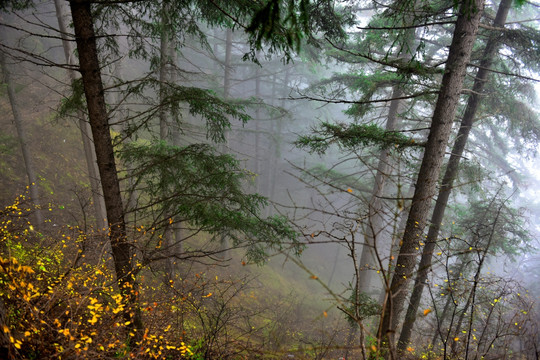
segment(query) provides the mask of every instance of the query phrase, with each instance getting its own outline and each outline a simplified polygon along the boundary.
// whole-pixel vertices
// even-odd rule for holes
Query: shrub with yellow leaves
[[[82,358],[95,359],[142,358],[147,359],[188,358],[193,354],[191,349],[174,331],[145,330],[143,337],[136,337],[125,314],[133,313],[135,309],[129,309],[119,290],[113,286],[116,282],[104,262],[93,264],[79,262],[82,251],[63,252],[67,243],[39,234],[40,242],[27,241],[31,233],[30,225],[14,227],[11,218],[14,211],[20,211],[15,205],[1,212],[0,223],[2,255],[0,255],[0,328],[2,335],[0,343],[0,357],[8,359],[40,359],[44,358],[75,359]],[[77,246],[78,235],[68,246]],[[125,340],[130,337],[138,340],[129,343]],[[72,237],[57,235],[61,240]]]

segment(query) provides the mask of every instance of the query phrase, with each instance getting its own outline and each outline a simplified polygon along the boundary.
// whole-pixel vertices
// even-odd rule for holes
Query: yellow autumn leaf
[[[455,337],[454,340],[454,341],[458,342],[456,341],[459,341],[459,337]]]
[[[350,188],[347,188],[347,192],[351,193],[354,191]]]
[[[433,310],[429,309],[426,309],[423,311],[423,315],[426,316]]]
[[[323,314],[324,317],[327,317],[328,315],[326,311],[324,311]]]

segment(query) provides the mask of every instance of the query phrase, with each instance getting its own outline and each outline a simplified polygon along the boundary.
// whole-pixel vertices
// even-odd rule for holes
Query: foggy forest
[[[329,360],[486,359],[540,359],[540,342],[540,143],[540,1],[526,0],[0,0],[0,359],[325,359]]]

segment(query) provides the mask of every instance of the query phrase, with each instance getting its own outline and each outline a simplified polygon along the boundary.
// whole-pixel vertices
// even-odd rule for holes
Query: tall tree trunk
[[[498,39],[498,34],[493,34],[488,39],[474,84],[472,93],[469,97],[466,109],[451,154],[439,192],[431,220],[429,230],[412,293],[405,318],[398,345],[398,350],[405,350],[408,345],[416,318],[426,280],[431,267],[433,254],[453,183],[458,173],[459,163],[465,148],[475,117],[487,79],[489,70],[499,46]],[[499,7],[494,23],[494,27],[503,27],[513,0],[502,0]]]
[[[160,68],[159,73],[160,85],[159,87],[160,91],[159,95],[161,105],[159,111],[160,140],[165,141],[169,140],[170,126],[168,119],[168,114],[167,107],[162,105],[166,96],[167,89],[166,89],[170,74],[169,67],[170,69],[170,48],[172,45],[172,35],[170,32],[170,23],[168,15],[169,7],[165,1],[162,5],[161,23],[160,52]]]
[[[359,292],[370,293],[371,289],[371,283],[376,274],[373,270],[381,268],[380,259],[377,253],[381,250],[381,246],[384,241],[383,232],[385,228],[384,221],[384,202],[382,199],[386,182],[391,172],[390,159],[390,149],[383,149],[379,155],[377,170],[375,177],[375,181],[368,206],[367,228],[364,237],[364,245],[359,263],[361,268],[359,284],[360,284]],[[388,111],[385,129],[388,132],[396,130],[398,121],[398,112],[403,100],[399,99],[403,94],[401,88],[402,84],[396,84],[393,86],[390,104]],[[403,44],[395,56],[404,61],[411,61],[413,54],[414,44],[416,40],[415,33],[415,28],[407,29],[402,38]],[[404,15],[403,25],[409,25],[414,24],[414,19],[409,15]],[[412,8],[416,7],[416,2],[412,2]],[[389,243],[391,239],[387,238],[385,242]],[[412,9],[407,11],[415,12]]]
[[[261,120],[260,113],[260,106],[257,106],[255,113],[255,168],[254,170],[257,175],[256,188],[256,193],[261,193],[262,189],[262,176],[260,176],[261,166],[260,141],[261,136],[260,135],[260,124]],[[261,76],[259,67],[257,66],[255,78],[255,97],[259,100],[261,97],[260,84],[260,76]]]
[[[1,65],[4,77],[4,81],[7,86],[7,90],[13,116],[13,121],[16,128],[18,139],[20,144],[28,180],[28,185],[30,200],[35,207],[34,212],[35,223],[36,229],[40,229],[43,225],[44,221],[43,215],[41,211],[41,206],[36,172],[32,157],[29,149],[28,142],[29,140],[22,122],[22,116],[20,112],[20,107],[15,94],[15,86],[11,77],[11,73],[10,68],[6,61],[4,53],[0,51],[0,65]]]
[[[160,70],[159,74],[160,82],[160,103],[162,104],[159,111],[160,129],[160,140],[168,143],[171,142],[174,144],[179,140],[178,128],[170,121],[170,114],[166,106],[163,106],[167,93],[168,84],[176,82],[174,68],[174,64],[176,57],[176,52],[174,39],[174,35],[171,30],[170,19],[170,7],[167,3],[163,3],[161,16],[162,22],[160,50]],[[177,263],[176,259],[178,248],[177,244],[180,243],[182,234],[181,225],[177,219],[173,219],[174,215],[170,213],[164,213],[164,218],[165,224],[163,238],[163,247],[166,253],[167,257],[165,264],[167,276],[173,280]]]
[[[368,207],[368,216],[367,227],[364,238],[365,242],[363,246],[359,264],[360,267],[359,292],[367,293],[371,290],[370,286],[375,273],[371,270],[380,268],[379,262],[379,258],[376,254],[377,248],[377,242],[380,238],[384,229],[383,203],[382,198],[387,178],[390,170],[389,157],[390,151],[387,149],[383,149],[380,154],[374,185]],[[392,131],[396,129],[399,107],[402,100],[391,100],[386,125],[386,131]],[[398,86],[394,86],[392,93],[392,98],[398,98],[402,96],[402,92]]]
[[[269,189],[267,197],[272,201],[276,201],[276,184],[278,181],[278,161],[281,155],[283,143],[283,122],[285,118],[284,114],[276,119],[275,130],[272,135],[274,139],[275,149],[273,153],[270,153],[269,167],[268,172],[267,181]],[[282,85],[284,92],[289,91],[289,85],[292,67],[287,67]],[[285,96],[283,96],[280,107],[285,111]],[[273,212],[273,207],[269,206],[267,215],[271,215]],[[274,79],[274,85],[276,82]],[[271,97],[275,99],[275,96]]]
[[[224,82],[224,98],[228,98],[230,96],[231,84],[231,76],[232,68],[231,64],[232,46],[232,30],[229,28],[227,28],[226,33],[225,56]]]
[[[108,227],[107,222],[104,200],[101,188],[92,135],[89,122],[85,118],[84,112],[80,108],[77,111],[77,117],[79,120],[79,124],[90,184],[96,220],[96,225],[99,232],[106,232]],[[60,0],[54,0],[56,10],[56,14],[61,35],[63,48],[67,65],[76,65],[75,53],[72,44],[67,37],[68,31],[66,24],[64,8]],[[73,70],[68,70],[69,77],[72,83],[77,79],[77,73]]]
[[[435,194],[441,167],[450,135],[454,118],[466,72],[466,68],[470,58],[477,33],[484,2],[483,0],[464,1],[460,7],[459,12],[442,82],[440,91],[434,112],[430,131],[417,181],[415,190],[400,251],[390,287],[390,294],[385,305],[379,328],[379,338],[388,338],[389,344],[393,345],[392,335],[397,327],[399,317],[408,293],[407,286],[413,273],[416,263],[417,250],[420,246],[419,242],[423,237],[423,232],[431,205],[432,198]]]
[[[132,273],[131,248],[127,238],[123,207],[112,142],[109,126],[97,50],[92,13],[90,3],[83,0],[71,0],[70,4],[82,78],[88,110],[90,124],[94,140],[97,162],[101,179],[107,215],[109,222],[109,236],[117,281],[121,292],[127,297],[129,312],[125,313],[125,318],[130,318],[131,326],[138,330],[142,329],[142,321],[138,304],[138,284]]]
[[[226,30],[225,57],[224,80],[223,87],[224,85],[224,98],[228,99],[230,95],[231,85],[231,76],[232,68],[231,64],[232,44],[232,30],[228,28]],[[220,258],[225,259],[228,255],[228,250],[229,244],[227,234],[224,233],[220,235]],[[223,145],[222,152],[226,154],[229,141],[230,131],[225,131],[225,141]]]
[[[172,264],[172,266],[175,272],[178,267],[178,263],[177,256],[183,252],[182,243],[186,236],[185,231],[182,227],[182,223],[180,217],[176,216],[174,219],[173,225],[174,241],[170,252]],[[169,56],[171,60],[170,79],[168,80],[172,83],[176,83],[177,79],[176,66],[178,58],[175,46],[170,46],[170,51]],[[173,145],[180,148],[182,145],[182,135],[180,129],[180,124],[173,122],[171,134]],[[190,116],[188,111],[184,111],[182,116],[186,119]]]

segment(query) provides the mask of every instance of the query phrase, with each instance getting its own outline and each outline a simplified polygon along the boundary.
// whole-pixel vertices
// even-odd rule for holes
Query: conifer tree
[[[431,205],[431,200],[435,193],[439,175],[452,127],[466,72],[466,67],[471,56],[477,33],[484,4],[482,0],[466,1],[460,4],[458,15],[441,85],[420,170],[417,177],[416,186],[405,230],[395,268],[385,302],[382,318],[379,327],[379,337],[388,339],[391,350],[394,339],[392,335],[395,331],[399,322],[401,312],[408,294],[407,285],[414,272],[417,251],[423,238],[423,232]]]
[[[475,118],[476,111],[479,105],[481,95],[487,79],[490,66],[497,51],[498,43],[497,34],[492,34],[486,44],[473,87],[461,123],[442,182],[430,223],[429,229],[419,266],[404,322],[400,335],[398,349],[404,351],[408,345],[420,303],[422,293],[431,265],[431,261],[437,240],[440,227],[452,187],[453,182],[457,175],[459,163],[465,148],[466,143]],[[513,0],[502,0],[493,25],[497,28],[503,27]]]

